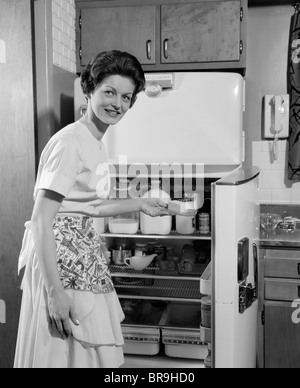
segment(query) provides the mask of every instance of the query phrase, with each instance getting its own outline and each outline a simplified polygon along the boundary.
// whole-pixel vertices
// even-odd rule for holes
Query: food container
[[[137,234],[139,227],[139,212],[131,212],[117,215],[112,217],[109,217],[108,222],[109,232],[113,234]],[[130,191],[131,190],[130,183],[127,179],[120,179],[118,186],[115,187],[113,196],[109,199],[115,199],[119,201],[122,200],[126,201],[127,199],[131,198]]]
[[[195,216],[176,215],[176,232],[179,234],[184,234],[188,235],[189,234],[193,234],[195,231]]]

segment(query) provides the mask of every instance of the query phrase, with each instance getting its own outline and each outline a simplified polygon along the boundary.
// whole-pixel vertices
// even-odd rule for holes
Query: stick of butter
[[[181,201],[175,200],[171,201],[170,201],[168,205],[168,210],[175,213],[183,213],[187,211],[186,207],[186,203]]]

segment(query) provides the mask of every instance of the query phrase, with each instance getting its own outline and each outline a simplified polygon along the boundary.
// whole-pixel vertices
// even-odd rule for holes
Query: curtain
[[[290,97],[290,106],[289,129],[289,149],[288,172],[289,180],[300,180],[300,12],[299,14],[300,7],[299,3],[294,4],[295,12],[291,18],[289,51],[288,62],[288,90]]]

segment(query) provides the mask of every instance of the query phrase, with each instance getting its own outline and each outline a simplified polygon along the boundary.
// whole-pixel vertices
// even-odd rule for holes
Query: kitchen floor
[[[137,368],[141,369],[148,368],[169,368],[173,369],[178,368],[204,368],[204,363],[203,361],[187,359],[172,358],[161,356],[157,356],[153,357],[149,356],[137,356],[125,355],[125,364],[120,368]]]

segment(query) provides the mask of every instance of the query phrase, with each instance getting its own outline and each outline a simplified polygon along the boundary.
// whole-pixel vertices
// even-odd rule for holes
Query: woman
[[[144,88],[145,80],[143,71],[137,59],[128,53],[112,51],[99,54],[87,65],[81,75],[81,85],[88,102],[86,114],[78,121],[62,129],[50,139],[41,156],[34,193],[35,202],[30,223],[26,223],[26,228],[20,258],[19,269],[26,264],[22,285],[23,295],[15,360],[15,368],[110,368],[119,367],[124,361],[122,349],[123,338],[120,324],[124,318],[108,269],[104,245],[93,228],[93,217],[107,217],[134,211],[142,211],[151,216],[168,214],[165,203],[159,199],[129,199],[125,201],[108,200],[109,184],[107,175],[105,171],[106,153],[102,138],[110,126],[118,123],[134,103],[138,94]]]

